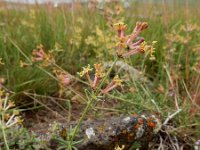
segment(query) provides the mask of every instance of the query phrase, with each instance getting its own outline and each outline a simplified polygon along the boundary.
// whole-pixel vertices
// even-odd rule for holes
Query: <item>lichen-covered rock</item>
[[[152,138],[158,130],[160,127],[160,122],[158,118],[153,115],[141,114],[143,115],[136,115],[119,117],[115,117],[109,118],[102,120],[92,120],[84,121],[81,126],[80,131],[74,140],[77,141],[81,140],[83,141],[76,146],[79,150],[113,150],[117,147],[123,147],[123,150],[129,149],[132,145],[135,142],[139,142],[141,146],[142,149],[146,149],[147,146],[148,148],[148,144],[152,139]],[[50,142],[50,147],[53,149],[57,148],[56,147],[56,141],[52,140]],[[76,123],[66,125],[62,124],[62,129],[63,127],[67,130],[70,126],[75,127]]]
[[[148,145],[148,143],[152,138],[160,124],[158,119],[153,115],[132,115],[134,116],[121,117],[117,117],[102,121],[90,122],[84,122],[82,126],[81,125],[81,130],[79,136],[76,140],[84,139],[82,143],[77,146],[80,150],[86,149],[89,150],[95,149],[104,150],[113,150],[116,146],[124,147],[124,149],[128,149],[135,141],[142,143],[142,145]],[[88,134],[87,130],[90,130],[92,134]]]

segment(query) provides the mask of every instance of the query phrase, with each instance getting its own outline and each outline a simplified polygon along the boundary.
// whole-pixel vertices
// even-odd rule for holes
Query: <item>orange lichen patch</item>
[[[156,123],[152,122],[148,122],[147,125],[150,127],[155,128],[156,127]]]
[[[144,122],[144,121],[141,117],[138,122],[141,124],[145,123]]]
[[[136,124],[134,127],[134,129],[138,129],[140,126],[140,124]]]
[[[155,128],[157,124],[155,120],[155,117],[154,119],[151,115],[147,120],[147,125],[152,128]]]

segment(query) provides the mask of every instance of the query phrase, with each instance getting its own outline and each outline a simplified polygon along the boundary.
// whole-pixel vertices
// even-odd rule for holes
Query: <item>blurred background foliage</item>
[[[126,87],[122,92],[116,91],[112,93],[112,99],[118,98],[122,102],[115,108],[125,113],[130,113],[147,111],[158,112],[162,115],[167,116],[167,113],[177,109],[177,103],[184,110],[177,120],[181,126],[186,126],[190,124],[196,124],[199,126],[195,130],[187,128],[189,130],[188,134],[195,134],[199,135],[199,131],[200,87],[200,61],[199,63],[200,55],[200,8],[200,1],[193,0],[177,1],[144,1],[116,1],[108,3],[99,3],[92,0],[89,4],[77,2],[64,4],[56,6],[50,3],[39,5],[35,5],[8,3],[0,2],[0,56],[4,65],[0,65],[0,77],[5,79],[4,86],[14,92],[14,96],[17,103],[23,103],[26,98],[23,94],[25,91],[43,95],[57,96],[59,89],[58,83],[45,72],[34,65],[27,67],[20,66],[20,62],[29,63],[29,59],[32,55],[32,50],[36,48],[39,43],[43,45],[46,51],[53,51],[56,63],[65,70],[73,75],[77,76],[77,72],[84,66],[95,63],[112,61],[115,53],[115,38],[116,34],[113,28],[113,23],[121,21],[125,22],[128,26],[127,34],[131,32],[137,21],[143,21],[148,22],[149,26],[148,30],[144,31],[141,36],[145,37],[147,42],[158,41],[156,48],[155,55],[156,59],[152,61],[146,57],[148,56],[138,55],[125,60],[124,61],[140,71],[152,84],[150,85],[130,77],[125,83]],[[49,71],[52,69],[46,66],[45,70]]]

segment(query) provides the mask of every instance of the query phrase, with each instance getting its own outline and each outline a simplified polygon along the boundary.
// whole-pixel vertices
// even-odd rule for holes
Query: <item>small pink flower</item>
[[[92,86],[93,90],[94,88],[95,90],[98,85],[101,79],[100,77],[96,76],[95,76]]]
[[[137,41],[137,42],[129,44],[128,47],[130,49],[134,49],[138,47],[136,46],[139,46],[143,41],[144,43],[144,38],[142,38]]]
[[[42,62],[42,66],[49,66],[51,64],[55,63],[55,61],[51,53],[45,53],[44,49],[42,45],[38,45],[40,46],[37,46],[37,50],[33,50],[32,53],[32,61],[35,62]]]
[[[149,25],[145,22],[137,22],[136,24],[136,28],[135,26],[134,30],[132,34],[128,36],[127,45],[129,45],[138,37],[142,30],[146,29],[148,26]]]
[[[94,64],[95,70],[95,76],[92,86],[93,90],[94,88],[95,90],[98,85],[100,81],[105,75],[104,69],[101,63],[97,64]]]
[[[110,84],[107,85],[105,89],[103,89],[101,93],[105,94],[109,92],[118,86],[121,86],[122,85],[122,81],[119,77],[118,75],[114,77]]]
[[[33,62],[42,61],[45,59],[45,55],[46,55],[43,49],[38,50],[40,51],[36,50],[33,50],[32,55],[34,56],[32,58]]]
[[[140,47],[136,48],[127,52],[123,54],[122,53],[122,57],[128,57],[132,55],[142,53],[141,49],[139,48]]]
[[[109,85],[108,84],[106,88],[102,90],[102,93],[105,94],[109,92],[118,86],[113,82],[112,81]]]
[[[135,41],[137,37],[138,37],[142,30],[146,29],[148,26],[149,25],[145,22],[137,22],[132,34],[131,34],[127,36],[124,35],[124,30],[126,29],[126,25],[125,25],[122,23],[115,24],[116,27],[118,32],[119,41],[117,45],[117,55],[120,57],[125,57],[144,52],[140,45],[144,42],[144,38],[141,38],[137,41]],[[124,50],[126,49],[130,50],[127,52]]]
[[[59,71],[56,75],[61,85],[66,86],[67,86],[71,83],[71,79],[69,74],[60,72]]]
[[[118,33],[118,37],[120,38],[124,37],[124,32],[126,28],[126,25],[122,22],[114,24],[114,26]]]

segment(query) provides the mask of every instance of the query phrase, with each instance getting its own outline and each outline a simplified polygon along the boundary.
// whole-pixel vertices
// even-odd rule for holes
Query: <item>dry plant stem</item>
[[[15,92],[9,89],[3,85],[0,86],[7,92],[11,94],[17,94]]]
[[[37,99],[33,96],[32,96],[25,92],[23,92],[24,94],[32,99],[44,107],[48,110],[54,113],[55,114],[59,115],[61,118],[66,119],[65,117],[64,117],[60,114],[56,112],[49,107],[47,106],[39,100]]]
[[[190,57],[190,50],[186,44],[186,48],[185,61],[186,61],[185,64],[185,73],[186,81],[188,81],[189,79],[189,71]],[[187,31],[186,35],[187,33],[186,37],[188,37],[189,36]],[[186,83],[187,83],[188,82],[186,82]]]
[[[174,98],[175,98],[176,109],[179,110],[180,109],[179,106],[178,102],[179,98],[179,87],[178,82],[179,81],[175,80],[176,87],[175,94]]]
[[[173,81],[171,77],[168,69],[166,67],[166,72],[168,76],[169,80],[171,86],[173,87],[174,85]],[[179,109],[178,103],[177,94],[179,92],[175,91],[174,100],[175,98],[175,106],[178,111]],[[177,87],[178,87],[178,86],[177,85]]]
[[[195,107],[200,110],[200,106],[197,105],[192,98],[192,97],[188,90],[184,81],[183,80],[183,84],[186,92],[190,100]]]
[[[178,103],[177,92],[176,92],[174,97],[175,101],[175,105],[177,110],[179,110],[180,109]]]
[[[41,95],[33,93],[26,92],[23,94],[25,94],[36,97],[47,98],[53,101],[53,103],[60,107],[61,109],[65,111],[66,109],[60,104],[59,103],[59,102],[55,101],[61,99],[62,98],[59,98],[48,96]],[[62,99],[65,101],[66,101],[66,99]],[[57,100],[54,100],[55,99]],[[41,107],[41,106],[40,105],[40,107]]]
[[[78,122],[72,134],[70,141],[69,150],[71,150],[71,146],[74,138],[78,132],[79,129],[82,122],[90,108],[90,107],[95,100],[97,99],[96,97],[99,93],[102,86],[108,76],[112,70],[114,66],[118,59],[117,57],[114,62],[113,63],[113,64],[106,74],[106,76],[105,76],[100,84],[97,89],[95,93],[91,95],[86,107],[83,112],[81,117]]]
[[[165,133],[167,134],[170,144],[171,142],[170,147],[171,145],[171,149],[178,150],[180,149],[177,143],[173,142],[176,141],[173,137],[173,140],[171,136],[168,132]]]
[[[166,125],[168,122],[170,120],[175,116],[182,111],[182,109],[178,109],[177,111],[167,117],[168,118],[164,121],[163,125]]]

